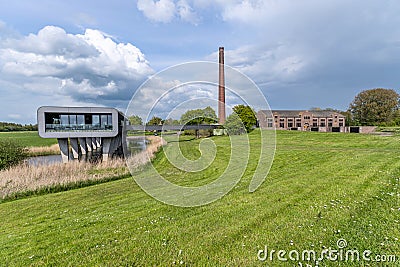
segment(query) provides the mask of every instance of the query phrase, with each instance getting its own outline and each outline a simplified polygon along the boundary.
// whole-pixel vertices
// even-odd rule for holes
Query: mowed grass
[[[0,132],[0,139],[7,138],[13,139],[20,143],[22,145],[26,147],[43,147],[50,146],[54,144],[57,144],[57,139],[52,139],[42,138],[39,136],[37,131],[22,131],[20,132]]]
[[[280,262],[275,252],[272,260],[262,262],[257,259],[257,252],[261,249],[292,251],[313,250],[319,253],[325,248],[337,248],[336,242],[341,238],[347,241],[347,249],[372,250],[372,256],[397,254],[400,259],[399,228],[400,213],[399,192],[400,162],[400,136],[381,137],[369,135],[328,133],[277,132],[277,148],[274,162],[269,175],[260,188],[253,193],[248,193],[248,186],[257,163],[255,156],[260,147],[256,132],[250,135],[252,154],[244,177],[232,191],[220,200],[205,206],[193,208],[182,208],[165,205],[146,195],[131,178],[60,193],[29,198],[0,204],[0,265],[9,266],[59,266],[172,266],[299,266],[298,261]],[[170,175],[169,180],[190,186],[190,177],[184,175],[165,160],[162,150],[154,161],[155,167],[163,173]],[[226,165],[219,157],[226,157],[225,152],[218,152],[215,165],[193,176],[193,185],[202,184],[202,179],[209,181],[215,179]],[[193,159],[199,156],[198,149],[199,139],[180,143],[185,155]],[[326,260],[318,266],[360,266],[368,264],[375,266],[387,265],[370,262],[331,262]],[[225,137],[214,137],[218,149],[229,149],[229,139]],[[395,262],[386,266],[398,266],[399,259]],[[302,261],[303,265],[312,262]]]

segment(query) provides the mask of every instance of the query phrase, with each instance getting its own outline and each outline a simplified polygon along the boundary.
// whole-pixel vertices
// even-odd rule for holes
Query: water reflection
[[[131,156],[136,154],[142,151],[144,151],[149,143],[149,141],[145,138],[140,136],[138,137],[133,136],[131,137],[127,137],[127,145]]]
[[[47,165],[51,165],[53,164],[62,162],[62,158],[61,155],[46,155],[48,156],[43,156],[31,157],[26,160],[27,164],[31,166]]]

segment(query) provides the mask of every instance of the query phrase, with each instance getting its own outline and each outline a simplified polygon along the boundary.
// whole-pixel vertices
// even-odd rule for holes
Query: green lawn
[[[57,139],[48,139],[42,138],[39,136],[37,131],[24,131],[20,132],[0,132],[0,139],[6,138],[10,138],[16,140],[24,146],[29,147],[36,147],[49,146],[57,143]]]
[[[267,260],[262,262],[257,259],[257,253],[260,249],[296,251],[315,250],[318,254],[326,247],[337,248],[336,243],[341,238],[347,240],[347,249],[370,250],[375,254],[389,255],[396,254],[400,259],[400,213],[399,190],[400,160],[400,136],[389,137],[353,134],[285,132],[279,131],[277,135],[277,148],[274,163],[269,175],[261,187],[253,193],[248,193],[248,186],[256,165],[256,158],[252,156],[244,177],[232,191],[220,200],[205,206],[193,208],[182,208],[165,205],[151,198],[138,187],[132,178],[120,180],[65,192],[23,199],[0,204],[0,265],[11,266],[41,265],[62,266],[168,266],[174,265],[193,266],[299,266],[297,261],[279,262],[275,253],[273,261]],[[197,185],[214,180],[226,164],[226,153],[221,148],[229,149],[229,139],[225,137],[214,137],[218,150],[215,162],[208,169],[190,176],[181,172],[169,164],[161,151],[153,162],[159,171],[170,176],[171,181],[185,185]],[[197,147],[199,139],[180,143],[184,155],[192,159],[200,156]],[[385,266],[367,262],[330,262],[326,260],[318,266]],[[251,135],[252,155],[256,155],[259,148],[256,132]],[[386,266],[399,266],[399,260]]]

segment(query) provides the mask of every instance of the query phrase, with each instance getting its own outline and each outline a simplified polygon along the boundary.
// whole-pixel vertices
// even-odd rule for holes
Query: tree
[[[240,104],[242,105],[237,105],[233,107],[233,111],[237,114],[245,127],[247,132],[251,132],[254,128],[257,122],[256,114],[253,109],[249,106],[244,105]]]
[[[393,122],[396,118],[398,113],[399,107],[399,94],[393,90],[389,89],[378,88],[376,89],[365,90],[358,94],[350,105],[349,108],[352,118],[355,124],[362,125],[371,125],[388,124]]]
[[[179,121],[175,119],[169,118],[170,119],[166,119],[163,124],[166,125],[179,125]]]
[[[137,115],[133,115],[128,118],[131,125],[143,125],[142,118]]]
[[[239,135],[245,133],[246,133],[246,129],[238,114],[234,113],[233,113],[232,114],[228,116],[225,122],[224,127],[227,131],[229,136],[230,135]]]
[[[0,139],[0,170],[5,169],[9,167],[17,164],[23,161],[27,156],[27,152],[25,148],[20,144],[10,139]]]
[[[147,125],[160,125],[164,122],[163,121],[161,118],[154,116],[147,122]]]
[[[208,106],[207,108],[201,109],[188,110],[181,116],[180,120],[181,124],[195,125],[196,124],[207,124],[216,123],[217,121],[217,117],[215,112],[212,108]]]

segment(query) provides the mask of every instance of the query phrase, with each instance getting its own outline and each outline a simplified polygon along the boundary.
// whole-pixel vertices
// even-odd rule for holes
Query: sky
[[[36,123],[36,109],[43,105],[79,106],[112,106],[124,111],[132,97],[143,82],[166,68],[187,62],[198,61],[218,62],[218,47],[225,46],[225,63],[248,77],[258,86],[272,109],[308,109],[315,107],[346,110],[356,94],[363,90],[381,87],[399,90],[400,78],[400,1],[394,0],[304,0],[300,1],[278,0],[137,0],[92,1],[24,0],[12,1],[0,0],[0,121],[23,123]]]

